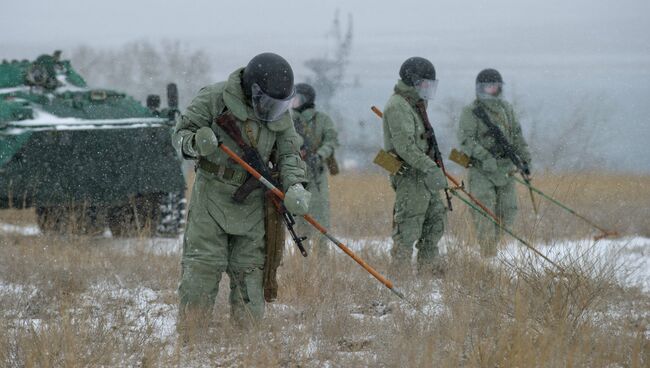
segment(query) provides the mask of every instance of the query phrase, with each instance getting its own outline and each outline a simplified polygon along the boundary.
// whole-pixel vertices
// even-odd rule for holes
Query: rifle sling
[[[250,159],[252,155],[262,158],[257,150],[257,149],[250,145],[246,144],[243,138],[240,130],[234,117],[228,110],[216,117],[214,121],[240,148],[245,153],[243,157],[248,164],[254,167],[269,180],[273,180],[265,171],[263,167],[256,167],[254,160]],[[260,182],[251,175],[247,173],[246,180],[238,188],[233,195],[233,200],[239,203],[244,201],[252,191],[263,186]]]

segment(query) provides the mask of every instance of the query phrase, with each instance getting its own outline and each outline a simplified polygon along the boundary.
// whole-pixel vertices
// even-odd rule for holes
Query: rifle
[[[405,297],[401,290],[396,287],[392,282],[380,274],[344,244],[332,235],[310,215],[306,214],[302,217],[356,262],[392,292],[404,301]],[[218,147],[223,151],[240,165],[250,174],[263,185],[275,196],[280,200],[284,200],[285,194],[281,191],[259,172],[252,167],[244,160],[222,143],[220,142]]]
[[[434,131],[432,126],[429,120],[424,101],[420,101],[416,103],[416,107],[418,111],[424,122],[425,130],[424,136],[426,137],[429,143],[429,156],[432,157],[437,166],[442,170],[446,176],[446,170],[442,158]],[[449,212],[453,210],[452,207],[451,196],[448,188],[445,188],[445,194],[448,205]]]
[[[269,191],[265,194],[267,195],[275,207],[277,212],[281,215],[284,223],[292,238],[294,242],[297,246],[302,255],[305,257],[308,255],[302,243],[302,242],[308,238],[305,236],[299,236],[296,232],[294,228],[296,224],[294,217],[288,211],[282,202]]]
[[[531,187],[531,183],[530,170],[527,163],[520,158],[515,148],[510,143],[499,128],[493,123],[492,123],[487,114],[481,106],[477,106],[472,112],[484,123],[487,128],[489,133],[495,140],[496,145],[488,149],[489,153],[495,158],[506,157],[513,163],[522,177],[528,187],[531,200],[534,212],[537,214],[537,207]]]
[[[313,149],[314,147],[313,143],[305,130],[305,124],[297,119],[294,123],[297,132],[303,139],[303,144],[300,149],[301,157],[308,167],[311,174],[312,179],[318,191],[320,191],[320,185],[319,174],[323,169],[322,165],[322,161]]]
[[[244,142],[240,131],[232,114],[226,112],[215,118],[215,123],[225,131],[236,143],[244,152],[243,158],[246,163],[252,167],[267,180],[277,187],[278,185],[268,164],[266,164],[257,150]],[[276,210],[281,216],[285,225],[298,249],[305,258],[308,255],[303,245],[303,241],[308,238],[297,235],[294,228],[295,220],[293,216],[286,208],[282,202],[276,200],[271,195]],[[242,203],[245,199],[253,190],[264,187],[261,182],[250,174],[249,174],[246,180],[235,192],[232,197],[235,202]],[[274,166],[273,171],[278,169]],[[269,191],[266,196],[270,196]]]

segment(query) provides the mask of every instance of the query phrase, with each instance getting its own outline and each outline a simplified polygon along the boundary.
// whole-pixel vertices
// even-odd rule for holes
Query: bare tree
[[[207,54],[201,50],[192,50],[177,41],[164,41],[157,45],[146,41],[134,41],[112,49],[97,49],[87,46],[80,46],[71,53],[71,61],[73,65],[86,79],[91,86],[116,89],[127,93],[144,102],[148,94],[159,94],[163,92],[167,83],[173,82],[178,84],[181,108],[186,106],[199,89],[211,82],[211,67],[210,60]]]
[[[331,57],[327,55],[310,59],[305,62],[305,66],[314,73],[314,77],[307,77],[307,82],[314,87],[319,98],[319,102],[323,107],[327,109],[331,107],[331,100],[338,90],[342,87],[345,74],[345,70],[348,64],[352,46],[353,34],[353,24],[352,15],[348,13],[348,24],[345,33],[343,33],[339,12],[337,9],[328,36],[333,38],[335,43],[334,52]]]

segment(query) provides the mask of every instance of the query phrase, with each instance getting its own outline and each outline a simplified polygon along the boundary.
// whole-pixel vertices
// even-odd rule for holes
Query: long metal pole
[[[307,214],[303,215],[304,219],[331,241],[335,244],[345,253],[396,295],[401,299],[405,299],[404,295],[393,283],[378,272],[344,244],[329,233],[326,228],[319,224],[314,218]],[[256,170],[247,163],[238,155],[220,142],[219,146],[223,151],[241,166],[256,179],[262,183],[267,188],[276,196],[280,199],[284,201],[284,193],[281,191],[265,178]]]
[[[577,217],[581,219],[585,222],[603,233],[593,238],[596,240],[602,239],[602,238],[610,236],[617,236],[618,232],[605,229],[599,226],[592,221],[588,219],[574,210],[568,207],[562,203],[546,194],[525,181],[513,176],[514,180],[527,187],[530,191],[534,191],[551,202],[570,213]]]

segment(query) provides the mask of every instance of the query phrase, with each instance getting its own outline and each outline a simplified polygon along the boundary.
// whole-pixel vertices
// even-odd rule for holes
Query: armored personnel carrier
[[[185,204],[185,182],[180,160],[172,147],[170,135],[178,109],[178,94],[174,83],[167,86],[168,107],[160,110],[160,96],[150,95],[145,106],[126,94],[110,90],[89,88],[84,80],[72,67],[69,61],[61,59],[61,53],[57,51],[52,55],[42,55],[34,61],[3,61],[0,65],[0,208],[35,208],[38,224],[43,232],[87,234],[101,234],[109,227],[114,236],[130,236],[144,234],[175,236],[182,230]]]

